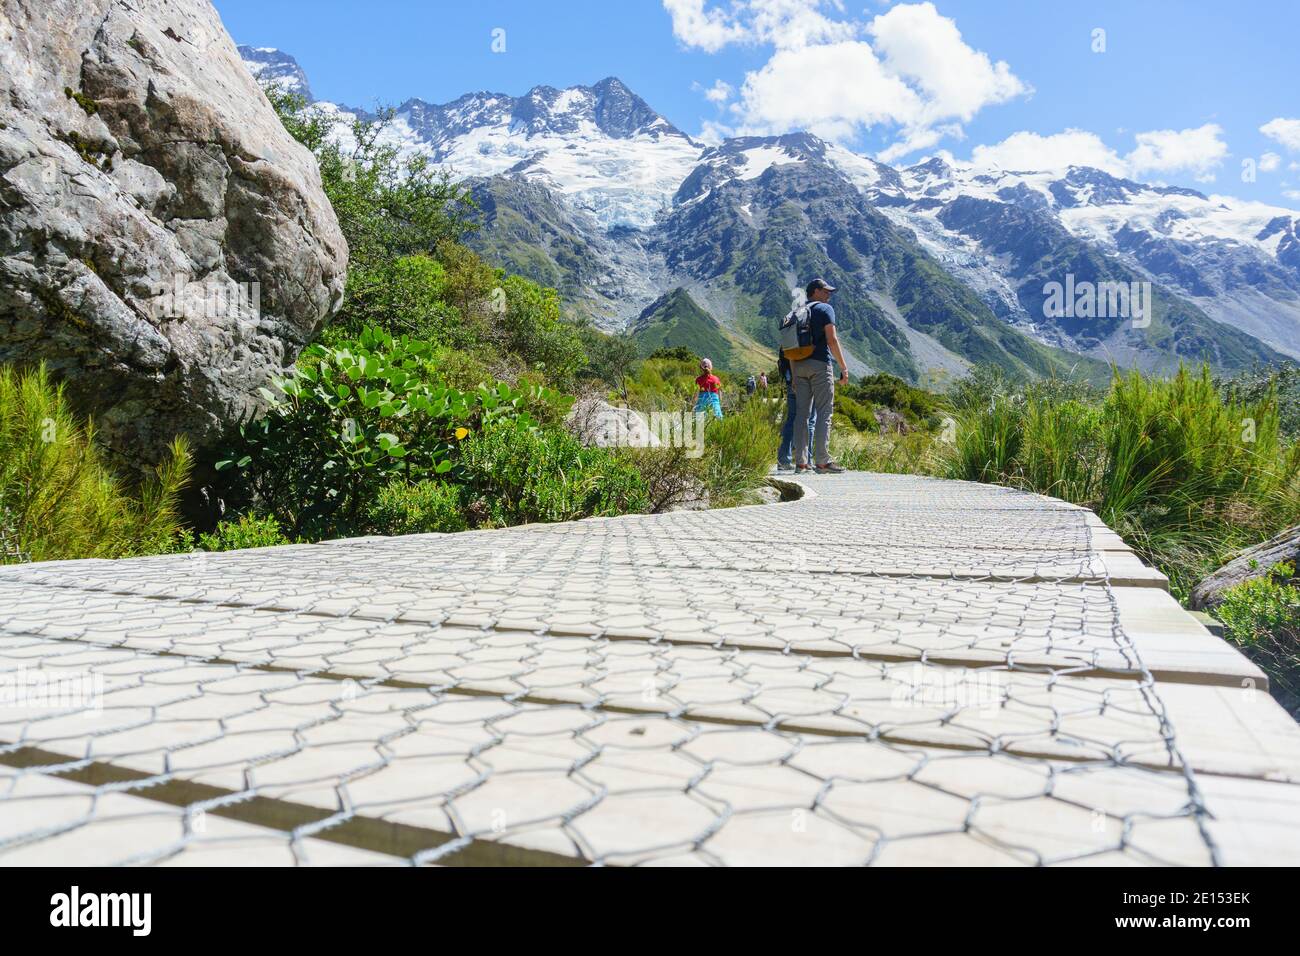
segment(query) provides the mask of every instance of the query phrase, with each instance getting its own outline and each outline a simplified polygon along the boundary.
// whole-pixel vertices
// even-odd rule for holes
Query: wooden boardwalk
[[[0,567],[0,864],[314,864],[1292,864],[1300,863],[1300,727],[1267,695],[1264,674],[1178,607],[1162,580],[1088,511],[1052,499],[995,487],[911,477],[856,474],[809,477],[802,501],[730,510],[596,520],[486,532],[368,539],[218,554]]]

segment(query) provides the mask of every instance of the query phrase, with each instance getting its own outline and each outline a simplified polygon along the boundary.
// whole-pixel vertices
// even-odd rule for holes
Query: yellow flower
[[[455,436],[458,440],[462,440],[469,434],[469,430],[464,427],[459,427],[455,429]]]

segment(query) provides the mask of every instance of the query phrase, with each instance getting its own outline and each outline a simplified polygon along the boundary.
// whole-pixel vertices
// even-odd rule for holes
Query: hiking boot
[[[788,465],[778,464],[776,471],[777,474],[790,474],[794,473],[796,469],[793,465]]]
[[[819,474],[840,474],[846,472],[845,468],[832,461],[827,462],[816,466],[816,472]]]
[[[797,474],[807,474],[811,473],[813,469],[808,465],[798,465],[795,470]]]

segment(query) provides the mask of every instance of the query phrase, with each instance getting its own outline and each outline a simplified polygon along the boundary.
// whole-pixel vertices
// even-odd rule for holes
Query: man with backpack
[[[782,354],[790,363],[795,399],[794,423],[807,422],[815,411],[816,416],[812,450],[809,446],[809,434],[804,428],[794,427],[793,459],[798,473],[811,471],[810,456],[818,473],[841,473],[845,470],[830,459],[829,438],[836,380],[831,364],[832,355],[840,367],[839,384],[848,384],[847,366],[836,332],[834,311],[828,302],[836,287],[817,277],[806,286],[807,304],[796,308],[783,319],[779,331]]]

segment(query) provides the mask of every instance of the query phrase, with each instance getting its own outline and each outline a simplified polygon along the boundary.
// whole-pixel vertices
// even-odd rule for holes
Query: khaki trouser
[[[812,464],[822,465],[830,461],[829,441],[834,395],[833,363],[809,359],[792,362],[792,374],[796,397],[795,423],[807,422],[811,406],[815,407],[817,415],[814,438],[814,458]],[[795,428],[793,461],[798,465],[809,464],[808,428]]]

